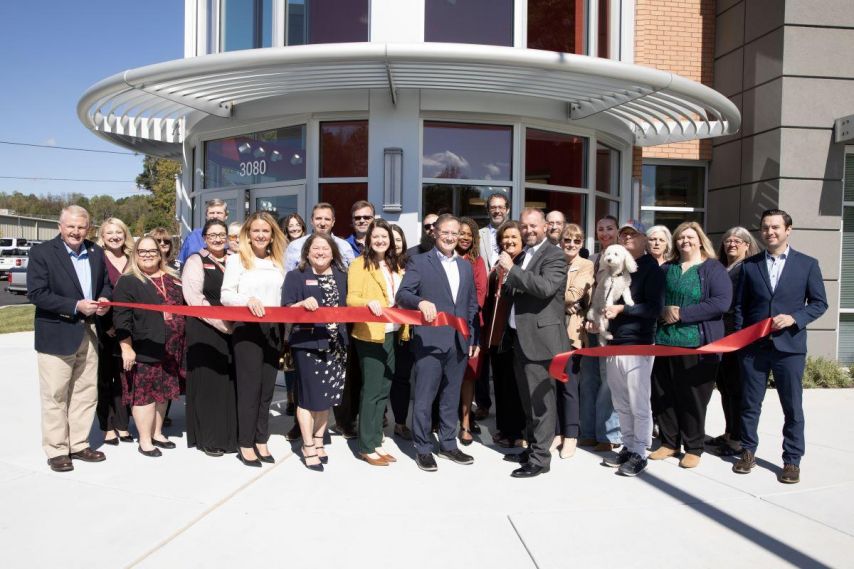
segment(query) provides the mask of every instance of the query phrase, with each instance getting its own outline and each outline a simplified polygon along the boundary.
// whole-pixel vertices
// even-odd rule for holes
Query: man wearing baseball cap
[[[652,416],[650,399],[653,356],[607,356],[606,361],[607,381],[611,391],[613,404],[619,418],[623,444],[621,451],[604,459],[604,464],[618,469],[619,473],[625,476],[635,476],[647,467],[647,449],[652,443]],[[619,299],[617,304],[604,307],[604,314],[610,320],[609,331],[614,335],[608,345],[633,345],[654,344],[656,323],[664,306],[665,274],[654,259],[646,253],[646,236],[643,224],[635,220],[628,220],[619,229],[618,242],[626,248],[636,261],[638,268],[631,276],[630,290],[634,305],[626,306]]]

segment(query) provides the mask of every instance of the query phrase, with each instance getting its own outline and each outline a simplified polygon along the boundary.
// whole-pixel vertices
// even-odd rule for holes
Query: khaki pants
[[[40,383],[40,393],[42,409],[42,444],[47,457],[51,458],[81,451],[89,447],[88,436],[93,422],[97,401],[97,378],[98,358],[96,334],[94,324],[88,324],[80,346],[74,354],[63,356],[41,353],[37,354]]]

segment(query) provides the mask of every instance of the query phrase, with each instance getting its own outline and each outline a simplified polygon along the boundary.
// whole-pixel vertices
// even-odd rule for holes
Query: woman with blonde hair
[[[732,297],[732,286],[725,268],[717,259],[712,244],[698,223],[692,221],[680,224],[673,233],[674,248],[679,257],[662,268],[665,273],[665,304],[655,339],[655,344],[662,345],[695,348],[717,340],[724,336],[723,314],[730,308]],[[720,358],[719,354],[662,357],[655,359],[652,376],[652,404],[659,427],[661,446],[648,457],[653,461],[677,455],[683,447],[685,452],[678,465],[684,468],[695,468],[699,463],[704,447],[706,410],[713,390]]]
[[[185,320],[183,316],[146,310],[115,307],[113,316],[117,339],[120,347],[123,369],[123,404],[130,405],[139,434],[139,453],[149,457],[161,456],[160,448],[172,449],[176,446],[163,435],[162,430],[167,403],[180,395],[180,383],[183,379],[184,335]],[[170,305],[184,305],[180,280],[172,269],[168,267],[154,238],[146,236],[136,242],[126,271],[118,280],[113,296],[114,302]]]
[[[119,348],[115,338],[115,330],[112,325],[112,318],[109,314],[101,318],[105,325],[100,328],[104,331],[99,336],[98,389],[98,400],[96,411],[100,427],[105,434],[104,443],[115,446],[121,442],[134,442],[129,432],[129,408],[122,403],[122,361],[117,355]],[[97,244],[103,248],[109,280],[114,289],[119,278],[126,268],[133,250],[133,242],[132,237],[125,223],[117,218],[109,218],[103,221],[98,231]]]
[[[672,235],[669,229],[663,225],[656,225],[646,230],[647,242],[647,252],[661,265],[670,260],[673,254]]]
[[[238,459],[247,466],[260,467],[262,462],[276,462],[266,446],[269,436],[269,413],[282,347],[282,326],[275,323],[236,322],[232,335],[236,375],[238,434]],[[220,299],[224,306],[245,306],[252,315],[263,318],[266,306],[280,306],[285,273],[283,264],[285,237],[274,218],[268,212],[255,212],[245,222],[240,230],[238,253],[226,259]]]

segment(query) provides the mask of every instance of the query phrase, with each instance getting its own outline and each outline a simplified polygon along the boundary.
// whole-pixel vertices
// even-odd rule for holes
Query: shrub
[[[803,380],[803,384],[804,388],[846,388],[854,386],[854,379],[852,379],[851,372],[839,366],[838,362],[822,357],[807,356]]]

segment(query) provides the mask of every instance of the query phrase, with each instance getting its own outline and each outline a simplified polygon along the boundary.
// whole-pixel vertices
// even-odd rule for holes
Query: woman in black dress
[[[139,432],[139,452],[145,456],[156,457],[161,455],[159,448],[171,449],[176,446],[162,434],[163,421],[168,401],[178,399],[180,393],[179,382],[183,380],[184,332],[185,320],[183,316],[146,310],[116,307],[114,311],[114,322],[123,364],[123,403],[131,406],[132,414]],[[166,264],[154,239],[147,235],[136,242],[127,272],[119,278],[112,297],[115,302],[152,304],[183,305],[183,298],[180,280]]]
[[[209,456],[216,456],[237,451],[237,413],[233,355],[231,345],[232,323],[221,320],[203,318],[186,318],[187,359],[186,408],[187,438],[188,447],[195,447]],[[227,225],[221,220],[209,220],[201,230],[206,247],[186,260],[182,274],[185,301],[192,306],[221,306],[220,296],[227,254]]]
[[[302,433],[304,463],[310,470],[323,471],[323,465],[328,459],[322,445],[327,426],[330,407],[341,402],[344,387],[347,358],[348,335],[344,324],[332,323],[328,324],[294,324],[289,339],[298,378],[296,416]],[[304,307],[312,312],[321,307],[344,306],[347,293],[347,277],[342,268],[342,260],[336,244],[328,235],[315,233],[308,238],[303,246],[299,267],[288,275],[282,292],[282,306]]]

